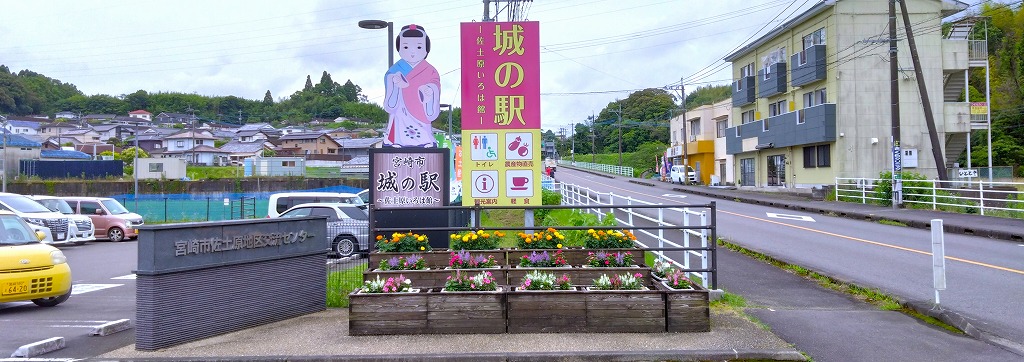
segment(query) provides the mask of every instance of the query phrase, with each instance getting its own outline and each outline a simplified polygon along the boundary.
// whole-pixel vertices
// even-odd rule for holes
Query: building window
[[[184,147],[185,143],[184,140],[179,140],[177,141],[176,142],[176,146],[180,147]]]
[[[149,164],[149,172],[163,172],[163,164],[161,163],[153,163]]]
[[[736,83],[736,90],[738,91],[743,90],[743,79],[750,76],[754,76],[754,63],[750,63],[740,68],[740,79]]]
[[[826,41],[826,33],[825,28],[821,28],[807,35],[802,38],[802,45],[803,51],[800,52],[799,61],[800,66],[806,64],[806,50],[816,45],[824,45]]]
[[[727,128],[728,124],[728,120],[720,120],[722,121],[717,121],[716,126],[717,131],[716,133],[716,137],[719,138],[725,137],[724,133]]]
[[[673,130],[672,133],[672,141],[673,143],[677,142],[677,131]]]
[[[782,100],[777,102],[769,104],[769,117],[773,117],[786,113],[786,100]]]
[[[744,124],[749,123],[754,121],[754,110],[750,110],[741,113],[741,124]]]
[[[295,165],[295,161],[283,161],[281,162],[282,167],[294,167]]]
[[[804,108],[808,108],[826,103],[827,101],[827,96],[826,89],[818,89],[811,92],[804,93],[803,98]]]
[[[771,156],[767,156],[767,162],[766,166],[767,170],[767,186],[785,186],[786,179],[785,162],[785,155],[773,155]]]
[[[690,121],[690,140],[696,140],[696,137],[701,134],[701,125],[699,120],[693,120],[695,121]]]
[[[830,167],[830,146],[826,144],[827,145],[807,146],[803,146],[804,164],[804,168],[826,167]]]

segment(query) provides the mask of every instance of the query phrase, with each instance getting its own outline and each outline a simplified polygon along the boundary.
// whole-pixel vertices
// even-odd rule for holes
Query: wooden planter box
[[[369,268],[374,269],[378,267],[381,261],[396,257],[409,256],[414,254],[421,255],[424,259],[428,268],[443,268],[449,266],[450,254],[453,251],[434,249],[436,250],[426,252],[406,253],[389,253],[373,252],[369,254],[368,258]],[[468,252],[473,256],[481,255],[493,256],[498,266],[502,266],[508,264],[507,256],[507,252],[503,250],[469,250]]]
[[[441,292],[439,288],[426,294],[427,298],[426,329],[418,333],[455,334],[497,334],[506,333],[505,294],[503,290],[488,292]]]
[[[691,290],[678,290],[669,288],[661,282],[655,282],[658,289],[665,293],[666,301],[666,331],[671,332],[710,332],[709,291],[696,283]]]
[[[375,269],[363,272],[363,281],[372,280],[379,276],[383,279],[390,277],[396,277],[399,275],[403,275],[412,281],[412,288],[438,288],[443,287],[448,277],[454,274],[456,270],[447,270],[442,268],[425,270],[405,270],[383,271]],[[490,271],[499,284],[504,284],[507,279],[507,268],[490,268],[488,269],[460,269],[464,273],[476,274],[485,271]]]
[[[507,292],[507,307],[508,333],[562,333],[585,332],[587,328],[587,314],[585,293],[573,290],[563,291],[559,290],[551,291],[515,291]]]
[[[662,332],[666,330],[665,292],[657,290],[646,290],[632,291],[616,290],[600,291],[587,291],[583,293],[586,299],[586,332],[617,333],[639,333]]]
[[[419,334],[427,329],[428,311],[428,297],[426,293],[395,293],[361,294],[357,291],[349,294],[349,335],[356,335]]]
[[[562,254],[568,263],[574,267],[578,267],[586,264],[587,258],[589,252],[595,252],[599,250],[609,252],[621,252],[628,251],[632,253],[634,261],[637,265],[643,265],[644,261],[644,257],[643,250],[639,249],[593,249],[571,248],[569,249],[562,249]],[[534,252],[540,253],[547,250],[550,255],[559,249],[514,249],[508,251],[508,262],[512,265],[518,265],[520,258],[524,255],[528,255]]]
[[[579,267],[567,268],[542,268],[512,267],[507,270],[508,274],[508,281],[509,285],[517,285],[521,283],[523,277],[531,271],[536,270],[552,273],[559,277],[563,274],[568,275],[574,285],[591,285],[603,274],[609,275],[631,273],[629,274],[642,273],[642,283],[646,286],[652,286],[652,280],[650,276],[650,269],[645,267],[593,267],[583,268]]]

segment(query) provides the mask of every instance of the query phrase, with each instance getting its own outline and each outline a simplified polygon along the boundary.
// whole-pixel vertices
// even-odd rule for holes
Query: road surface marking
[[[136,279],[136,275],[134,274],[131,274],[127,275],[116,277],[111,278],[111,279],[116,280],[134,280]]]
[[[688,196],[679,194],[675,194],[665,193],[667,194],[663,194],[662,196],[674,198],[685,198]]]
[[[76,295],[91,292],[114,287],[122,286],[124,284],[73,284],[72,295]]]
[[[816,222],[813,218],[809,216],[793,215],[788,214],[770,213],[766,213],[767,217],[782,219],[787,220],[801,221]]]

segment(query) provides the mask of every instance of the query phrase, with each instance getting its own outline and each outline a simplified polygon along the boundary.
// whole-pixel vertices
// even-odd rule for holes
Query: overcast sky
[[[129,0],[75,1],[5,1],[0,22],[0,62],[15,72],[27,69],[76,85],[85,94],[123,95],[137,91],[193,93],[210,96],[234,96],[261,101],[267,89],[279,100],[302,88],[308,74],[316,84],[325,69],[338,84],[352,79],[372,102],[380,104],[383,98],[383,74],[387,66],[387,31],[359,29],[358,20],[377,19],[393,21],[396,29],[413,22],[425,28],[432,41],[428,60],[442,74],[441,101],[460,106],[459,22],[480,21],[484,10],[481,0],[385,1],[373,0],[312,1],[204,0]],[[727,84],[731,79],[729,66],[722,66],[722,56],[813,5],[818,0],[537,0],[529,4],[527,19],[540,22],[542,119],[544,129],[558,129],[583,120],[618,98],[625,98],[631,91],[650,87],[677,86],[683,76],[689,90],[704,84]]]

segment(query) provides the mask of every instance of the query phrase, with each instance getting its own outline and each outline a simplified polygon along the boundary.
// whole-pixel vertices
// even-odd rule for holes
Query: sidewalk
[[[521,334],[413,335],[383,336],[348,336],[347,309],[330,309],[326,311],[151,352],[137,351],[130,345],[92,359],[96,361],[115,360],[143,360],[262,361],[295,360],[340,361],[536,361],[556,360],[577,361],[725,360],[804,361],[805,357],[780,338],[729,309],[712,308],[712,331],[707,333]]]

